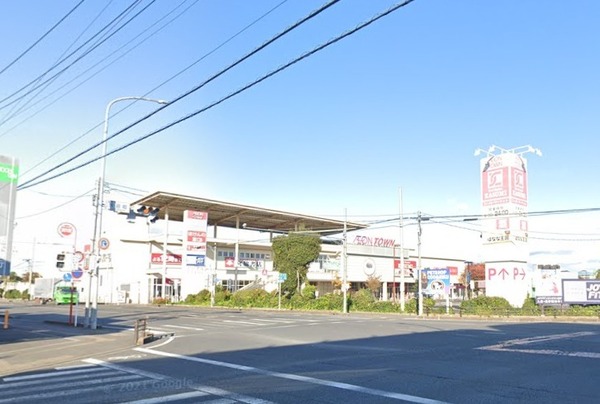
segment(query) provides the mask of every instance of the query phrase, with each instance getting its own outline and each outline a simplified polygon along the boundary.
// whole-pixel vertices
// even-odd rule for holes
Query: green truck
[[[79,293],[76,287],[72,286],[56,286],[54,290],[53,299],[56,304],[71,304],[69,303],[77,304],[79,301]]]

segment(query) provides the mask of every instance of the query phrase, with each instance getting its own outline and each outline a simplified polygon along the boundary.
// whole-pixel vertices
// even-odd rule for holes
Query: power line
[[[28,215],[16,218],[16,220],[26,219],[29,218],[45,214],[53,211],[69,204],[83,197],[88,195],[92,192],[96,190],[95,189],[91,189],[80,195],[72,198],[72,199],[61,204],[50,208],[43,211]]]
[[[1,70],[0,69],[0,74],[4,73],[7,70],[11,67],[30,51],[55,29],[75,11],[85,0],[82,0],[77,4],[65,15],[56,23],[44,34],[24,51],[16,58]]]
[[[20,114],[41,102],[39,101],[31,105],[32,101],[35,99],[49,87],[58,77],[43,86],[43,88],[38,89],[36,94],[32,96],[22,105],[15,104],[11,110],[5,116],[0,123],[1,126]],[[57,64],[81,38],[93,24],[104,12],[108,7],[110,3],[107,3],[105,6],[88,25],[72,42],[55,61],[53,67]],[[34,83],[37,84],[46,75],[44,74]],[[41,99],[47,99],[47,96]],[[4,134],[0,134],[1,138]]]
[[[28,102],[28,107],[21,107],[18,111],[2,121],[0,125],[1,126],[47,99],[85,75],[95,68],[104,63],[106,64],[73,87],[64,92],[41,108],[18,123],[0,134],[1,138],[63,98],[108,68],[164,29],[170,24],[176,20],[200,0],[196,0],[168,21],[137,43],[122,53],[117,57],[107,63],[108,59],[127,46],[177,10],[179,8],[189,0],[183,0],[181,3],[130,40],[64,84],[57,88],[34,103]],[[29,170],[33,169],[85,136],[100,126],[102,121],[82,135],[70,142],[41,162],[37,164]],[[116,115],[122,111],[129,108],[132,104],[130,104],[113,115]],[[144,97],[159,87],[156,87],[143,95]]]
[[[165,130],[215,106],[239,93],[244,91],[249,88],[284,69],[285,68],[281,68],[260,79],[238,91],[224,98],[210,106],[187,116],[166,126],[161,128],[142,138],[129,143],[122,147],[114,150],[104,156],[100,156],[69,170],[43,180],[34,182],[42,177],[69,163],[108,141],[148,119],[157,113],[183,99],[202,88],[206,85],[248,59],[301,25],[315,17],[341,0],[332,0],[324,5],[308,14],[308,15],[290,26],[244,56],[212,76],[198,85],[172,100],[166,105],[160,107],[110,136],[107,139],[97,143],[45,172],[20,185],[18,189],[25,189],[48,181],[88,165],[102,158],[110,155],[155,134]],[[297,60],[305,59],[306,55]],[[294,63],[289,63],[287,67]]]
[[[126,26],[134,19],[138,17],[141,13],[148,9],[156,0],[152,0],[150,3],[107,36],[95,43],[92,47],[85,50],[83,54],[78,57],[68,65],[46,80],[36,85],[23,95],[7,103],[0,107],[1,110],[13,104],[48,82],[49,81],[57,77],[72,67],[78,62],[91,53]],[[41,75],[11,94],[0,100],[0,104],[12,98],[56,68],[80,50],[104,31],[110,29],[113,24],[127,12],[139,3],[142,0],[137,0],[102,29],[89,39],[83,44]]]

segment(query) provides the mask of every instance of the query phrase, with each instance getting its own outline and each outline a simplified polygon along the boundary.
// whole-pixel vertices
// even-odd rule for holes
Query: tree
[[[595,278],[598,279],[600,279],[600,269],[598,269],[597,271],[596,269],[596,274]]]
[[[18,276],[16,272],[10,272],[8,279],[8,282],[21,282],[22,280],[23,279],[19,276]]]
[[[32,281],[31,279],[32,284],[37,278],[42,278],[41,274],[40,274],[37,272],[32,272],[32,277],[31,275]],[[22,282],[29,283],[29,272],[25,272],[22,277]]]
[[[321,243],[320,238],[317,234],[311,233],[291,233],[286,236],[280,236],[273,239],[272,246],[274,256],[273,261],[274,268],[281,273],[287,274],[287,278],[282,285],[282,291],[291,294],[295,292],[300,293],[302,285],[306,279],[309,264],[317,259],[321,250]]]
[[[371,291],[372,296],[375,297],[377,292],[381,286],[381,276],[369,275],[367,279],[366,284],[367,288]]]
[[[460,283],[466,286],[469,284],[468,280],[474,280],[478,281],[481,280],[485,280],[485,263],[481,263],[473,264],[467,264],[464,272],[460,274],[459,281]],[[469,278],[467,281],[467,272],[469,274]]]

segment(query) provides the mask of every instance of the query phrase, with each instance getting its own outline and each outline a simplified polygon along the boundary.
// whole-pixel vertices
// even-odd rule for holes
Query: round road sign
[[[83,270],[80,268],[77,269],[71,272],[72,277],[75,281],[76,280],[80,279],[83,275]]]
[[[99,241],[99,247],[101,250],[105,250],[109,248],[110,244],[109,240],[106,238],[101,238]]]
[[[67,282],[70,282],[72,280],[72,276],[71,273],[67,273],[63,274],[63,280]]]
[[[60,224],[59,225],[57,229],[58,233],[61,237],[69,237],[75,234],[76,230],[75,226],[73,224],[66,222],[64,222]]]

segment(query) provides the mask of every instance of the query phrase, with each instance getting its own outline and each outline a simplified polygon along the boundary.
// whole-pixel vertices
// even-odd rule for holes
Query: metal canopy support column
[[[166,302],[167,296],[166,296],[167,262],[168,241],[169,233],[169,211],[168,206],[165,209],[165,217],[164,215],[165,226],[163,246],[162,269],[162,289],[161,296]]]

